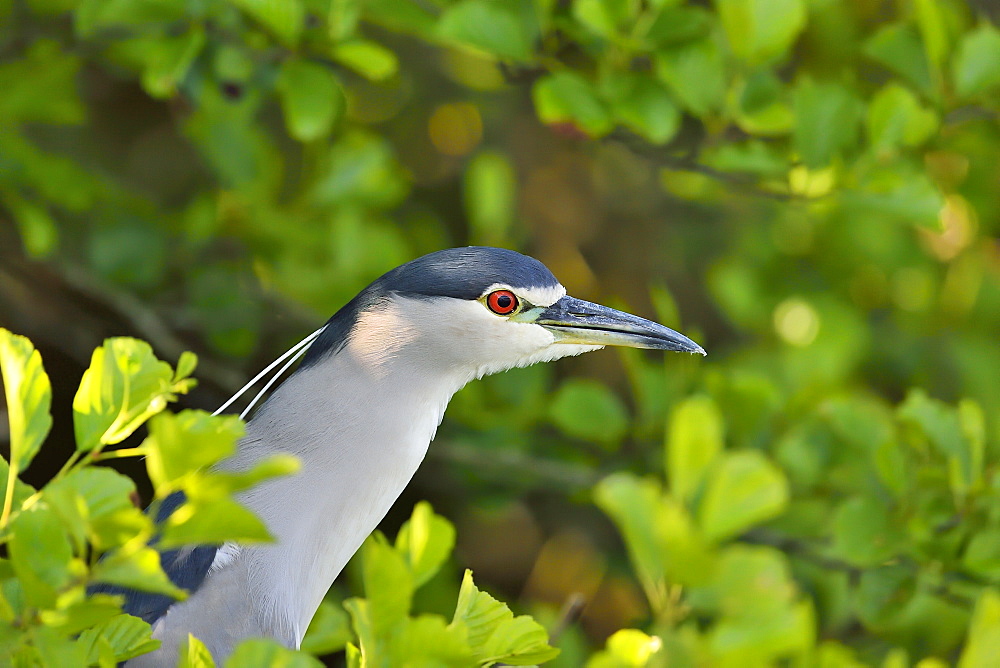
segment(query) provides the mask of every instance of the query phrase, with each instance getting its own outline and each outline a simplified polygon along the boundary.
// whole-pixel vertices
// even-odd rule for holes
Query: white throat
[[[302,466],[297,474],[265,483],[248,491],[240,500],[264,520],[277,543],[243,549],[240,557],[251,560],[249,588],[265,603],[261,614],[289,631],[297,647],[320,601],[340,571],[389,510],[422,461],[452,395],[472,378],[468,373],[424,374],[390,356],[374,367],[363,347],[350,343],[337,354],[291,376],[254,417],[231,466],[245,469],[269,453],[286,452],[299,457]]]

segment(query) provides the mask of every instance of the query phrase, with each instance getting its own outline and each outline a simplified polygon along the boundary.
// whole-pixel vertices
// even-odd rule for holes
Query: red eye
[[[495,313],[501,315],[507,315],[513,313],[518,307],[519,302],[516,296],[510,290],[499,290],[489,294],[487,298],[487,306]]]

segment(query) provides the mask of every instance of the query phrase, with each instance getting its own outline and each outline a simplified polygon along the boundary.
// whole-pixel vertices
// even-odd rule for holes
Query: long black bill
[[[703,348],[682,334],[657,323],[620,311],[597,304],[566,296],[540,312],[532,322],[547,328],[555,334],[558,342],[597,345],[607,345],[654,349],[706,354]]]

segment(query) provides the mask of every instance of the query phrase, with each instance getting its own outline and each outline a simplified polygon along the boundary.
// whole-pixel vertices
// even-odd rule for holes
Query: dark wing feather
[[[197,590],[204,581],[215,558],[218,548],[214,546],[196,546],[161,552],[161,566],[173,584],[191,593]],[[99,593],[122,595],[125,599],[122,611],[140,618],[151,624],[163,616],[176,600],[168,596],[137,591],[118,586],[101,584],[90,587],[90,593]],[[162,524],[185,500],[184,492],[175,492],[162,501],[157,511],[156,520],[157,524]],[[150,543],[155,546],[156,538]]]

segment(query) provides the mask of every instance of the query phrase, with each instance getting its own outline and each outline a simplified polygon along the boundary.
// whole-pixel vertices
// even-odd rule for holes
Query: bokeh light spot
[[[815,308],[806,301],[800,298],[789,298],[780,303],[775,309],[773,317],[775,330],[784,341],[792,345],[803,347],[807,346],[815,340],[820,328],[820,318]]]
[[[437,107],[432,114],[428,123],[428,130],[431,142],[440,153],[451,156],[460,156],[468,154],[477,146],[482,137],[482,120],[477,106],[471,103],[462,102],[444,104]]]

